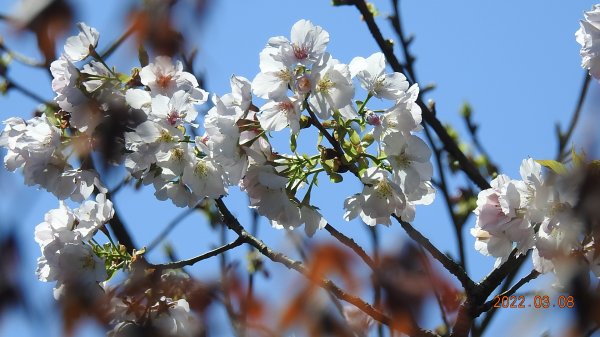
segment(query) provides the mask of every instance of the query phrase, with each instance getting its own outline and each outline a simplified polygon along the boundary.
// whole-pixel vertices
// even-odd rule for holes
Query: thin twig
[[[429,259],[428,259],[424,249],[422,246],[418,246],[421,253],[422,261],[425,267],[425,270],[432,285],[432,289],[437,303],[441,313],[441,317],[444,324],[446,328],[450,327],[446,312],[443,303],[441,296],[435,284],[435,279],[433,275],[433,271]]]
[[[329,224],[324,227],[330,234],[343,244],[350,248],[374,271],[377,267],[376,262],[365,252],[363,248],[359,245],[351,238],[346,236],[342,233]]]
[[[499,294],[500,297],[513,295],[518,289],[530,281],[538,277],[541,274],[535,270],[532,270],[528,275],[524,277],[509,289]],[[486,312],[493,308],[494,299],[492,299],[482,305],[478,310],[481,312]]]
[[[344,150],[342,148],[339,141],[336,140],[325,128],[319,121],[315,114],[309,106],[306,101],[306,109],[310,116],[310,121],[320,132],[328,141],[333,147],[338,157],[341,161],[354,175],[359,176],[356,166],[349,164],[346,159]]]
[[[470,160],[468,159],[448,133],[445,128],[419,96],[416,103],[420,106],[424,120],[432,127],[444,145],[445,150],[453,156],[458,162],[463,171],[480,189],[487,189],[491,187],[488,182]],[[385,40],[364,0],[352,0],[355,6],[362,15],[372,35],[382,51],[393,70],[397,72],[403,72],[404,69],[398,60],[393,51],[391,44]]]
[[[149,264],[149,267],[160,270],[171,269],[179,269],[184,267],[193,265],[198,262],[205,260],[218,255],[224,252],[232,249],[244,244],[244,240],[239,236],[235,241],[217,248],[205,253],[189,259],[173,262],[161,264]]]
[[[409,236],[412,239],[424,248],[437,260],[442,264],[442,266],[457,278],[467,293],[468,294],[475,289],[476,285],[469,277],[461,266],[439,250],[424,236],[409,223],[404,221],[399,217],[394,214],[392,216],[398,221]]]

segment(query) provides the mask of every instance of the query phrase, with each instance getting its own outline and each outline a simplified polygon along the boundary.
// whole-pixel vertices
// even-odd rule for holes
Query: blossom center
[[[202,160],[201,160],[195,165],[194,170],[195,175],[201,178],[203,178],[207,177],[209,170],[208,165]]]
[[[316,88],[317,90],[318,91],[322,93],[327,93],[331,90],[330,89],[334,87],[334,84],[329,78],[325,77],[319,80]]]
[[[391,185],[386,179],[383,180],[378,182],[375,187],[376,196],[382,199],[386,199],[392,196],[393,192],[393,189]]]
[[[161,75],[157,78],[156,82],[158,86],[164,89],[166,89],[169,85],[172,79],[172,76],[170,75]]]
[[[396,156],[392,156],[392,160],[393,160],[397,167],[402,168],[406,168],[410,166],[411,162],[411,161],[406,153],[402,152],[402,153]]]
[[[173,159],[178,161],[182,161],[184,157],[184,153],[183,149],[180,148],[176,148],[172,150],[171,155]]]
[[[292,75],[286,69],[282,69],[280,70],[279,70],[276,76],[281,80],[285,82],[289,82],[292,78]]]
[[[277,107],[281,113],[287,114],[291,112],[293,112],[294,108],[292,102],[288,101],[286,101],[278,103]]]
[[[308,58],[309,54],[309,50],[308,46],[304,45],[300,45],[292,44],[292,47],[294,55],[298,60],[303,60]]]
[[[374,81],[372,89],[372,93],[377,93],[381,91],[385,86],[385,76],[380,76]]]
[[[166,130],[161,130],[160,133],[158,140],[158,141],[163,142],[173,142],[174,140],[173,136]]]
[[[178,111],[171,111],[167,116],[167,122],[171,125],[175,125],[177,121],[181,116]]]

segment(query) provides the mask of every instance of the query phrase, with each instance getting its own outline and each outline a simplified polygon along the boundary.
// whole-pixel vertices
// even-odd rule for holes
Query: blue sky
[[[574,35],[583,12],[591,8],[593,1],[459,1],[406,0],[402,4],[405,31],[416,34],[412,51],[417,56],[416,69],[421,87],[434,82],[437,88],[425,97],[436,101],[439,119],[452,124],[466,137],[458,111],[463,102],[468,101],[473,107],[481,140],[504,173],[516,178],[521,160],[525,158],[545,159],[554,157],[556,150],[555,123],[566,124],[575,104],[583,74]],[[233,73],[252,79],[258,71],[258,55],[269,37],[279,35],[289,36],[290,27],[299,19],[309,19],[329,32],[331,40],[327,50],[345,64],[356,56],[366,57],[379,50],[354,7],[332,7],[327,0],[291,1],[271,0],[249,1],[213,0],[209,13],[197,27],[185,26],[199,51],[196,67],[206,74],[206,89],[212,93],[223,94],[229,91],[229,78]],[[22,187],[22,176],[0,169],[1,190],[15,191],[13,196],[0,198],[1,227],[14,223],[25,247],[23,281],[40,307],[51,302],[51,285],[37,281],[34,272],[39,249],[33,240],[33,227],[41,221],[46,211],[58,205],[51,194]],[[148,188],[139,193],[127,188],[117,195],[115,202],[139,245],[148,244],[170,220],[182,211],[168,202],[158,202]],[[96,27],[101,33],[100,46],[106,45],[122,32],[123,12],[131,2],[108,0],[100,2],[86,0],[77,2],[78,19]],[[343,199],[358,190],[358,183],[346,183],[341,187],[324,184],[323,190],[313,197],[313,202],[321,207],[328,221],[366,247],[370,247],[368,232],[360,223],[346,223],[341,219]],[[181,223],[168,238],[180,257],[194,256],[218,244],[218,234],[210,230],[204,218],[194,213]],[[414,225],[443,250],[457,257],[453,233],[440,196],[432,206],[419,208]],[[543,314],[505,311],[495,319],[491,332],[525,317],[540,319],[533,330],[537,332],[561,322],[553,318],[565,315],[565,311]],[[47,75],[43,72],[16,65],[9,75],[45,97],[53,98]],[[13,116],[29,117],[36,103],[16,93],[0,98],[0,115],[3,119]],[[493,259],[481,256],[473,249],[473,240],[468,233],[472,220],[463,232],[468,248],[468,269],[475,280],[481,279],[492,267]],[[269,282],[262,282],[257,291],[268,298],[278,298],[269,289],[283,291],[297,280],[296,276],[275,265],[268,264],[274,276]],[[0,336],[12,336],[18,330],[23,337],[38,335],[35,325],[28,325],[22,313],[17,311],[3,317],[0,323]],[[29,34],[17,35],[1,23],[0,30],[8,45],[28,55],[36,56],[34,39]],[[271,229],[267,222],[261,222],[259,233],[268,244],[279,250],[291,250],[284,232]],[[380,229],[383,245],[388,249],[398,248],[406,238],[398,225]],[[248,223],[249,215],[242,193],[232,188],[232,195],[225,200],[243,223]],[[109,61],[124,72],[136,61],[136,50],[124,48]],[[584,125],[593,125],[594,107],[598,105],[598,84],[593,82],[584,112]],[[382,15],[376,20],[387,37],[394,38],[385,16],[390,10],[388,1],[373,1]],[[200,275],[215,275],[216,260],[203,262],[189,269]],[[576,145],[585,144],[586,127],[579,127],[575,137]],[[59,336],[59,327],[49,319],[50,335]],[[163,258],[158,249],[149,256],[157,261]],[[318,233],[315,240],[329,240],[328,233]],[[546,285],[550,279],[542,278],[536,285]],[[94,335],[91,329],[81,331],[81,335]],[[437,322],[436,312],[426,322]]]

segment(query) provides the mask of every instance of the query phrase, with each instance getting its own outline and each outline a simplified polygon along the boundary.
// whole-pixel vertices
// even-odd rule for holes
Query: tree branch
[[[443,253],[437,248],[424,236],[409,223],[404,221],[396,215],[391,215],[398,221],[409,236],[412,239],[424,248],[452,274],[457,277],[457,278],[467,293],[468,294],[476,288],[476,284],[471,280],[462,267]]]
[[[532,270],[528,275],[524,277],[520,280],[508,290],[501,293],[496,296],[510,296],[514,294],[517,290],[530,281],[538,277],[541,274],[535,270]],[[488,301],[481,306],[476,310],[479,312],[486,312],[493,308],[494,299]],[[486,318],[488,317],[490,316],[486,316]],[[482,326],[483,329],[483,323]]]
[[[371,269],[376,270],[377,266],[376,262],[365,252],[363,248],[359,245],[351,238],[346,236],[342,233],[329,224],[324,227],[329,233],[339,241],[354,251]]]
[[[149,264],[149,267],[160,270],[171,269],[178,269],[182,268],[186,266],[190,266],[196,263],[218,255],[224,252],[232,249],[241,245],[246,242],[239,236],[235,241],[212,250],[208,252],[189,259],[169,263],[161,264]]]
[[[450,136],[440,121],[435,116],[426,104],[425,104],[419,96],[417,103],[422,110],[423,119],[431,126],[438,136],[440,140],[444,145],[444,149],[458,161],[463,172],[482,190],[491,188],[488,182],[474,165],[459,148],[455,141]],[[374,20],[373,16],[368,9],[364,0],[352,0],[355,6],[362,15],[373,37],[381,49],[390,65],[395,72],[403,72],[404,68],[400,63],[394,53],[392,45],[383,38],[382,34]]]
[[[253,246],[266,257],[273,261],[281,264],[300,273],[304,276],[311,282],[326,290],[339,299],[354,305],[366,314],[378,321],[393,328],[402,329],[404,333],[415,336],[437,336],[433,333],[416,327],[409,327],[411,328],[397,326],[391,318],[375,308],[360,298],[347,293],[340,288],[331,280],[324,278],[315,279],[307,268],[300,262],[294,260],[279,252],[277,252],[268,247],[264,242],[248,233],[245,229],[231,213],[227,207],[221,199],[215,200],[217,207],[222,214],[224,223],[227,227],[235,232],[247,243]]]

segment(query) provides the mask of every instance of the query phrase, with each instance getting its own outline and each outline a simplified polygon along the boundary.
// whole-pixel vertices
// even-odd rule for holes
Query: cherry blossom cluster
[[[600,4],[593,6],[592,10],[584,13],[584,20],[580,20],[580,28],[575,34],[576,40],[581,46],[580,52],[582,59],[582,68],[589,70],[590,75],[597,79],[600,79],[600,17]]]
[[[113,217],[114,211],[111,201],[106,199],[105,194],[98,194],[95,201],[91,200],[86,201],[79,207],[71,210],[64,202],[60,202],[59,208],[51,210],[45,215],[43,222],[35,227],[35,240],[40,246],[42,255],[38,260],[37,276],[43,282],[57,281],[54,293],[56,299],[71,295],[74,291],[83,294],[91,299],[98,299],[103,293],[101,285],[108,277],[105,262],[94,251],[90,243],[95,233]]]
[[[114,215],[112,204],[94,166],[92,153],[98,150],[112,119],[118,118],[122,132],[114,134],[118,154],[111,164],[124,164],[130,175],[144,185],[152,185],[158,200],[170,199],[177,207],[194,207],[205,199],[217,199],[228,194],[229,187],[237,186],[248,194],[251,207],[269,220],[273,227],[292,229],[302,226],[309,237],[328,224],[317,208],[311,204],[311,195],[318,187],[318,177],[324,175],[337,184],[350,174],[361,182],[362,190],[346,199],[344,203],[346,221],[358,217],[368,225],[391,225],[390,216],[395,215],[406,221],[414,220],[416,205],[432,203],[435,193],[430,181],[432,177],[431,150],[415,133],[421,130],[421,111],[416,101],[420,91],[416,84],[411,86],[401,73],[387,73],[384,54],[376,53],[366,58],[356,57],[348,64],[342,63],[326,51],[330,34],[309,21],[300,20],[291,28],[291,37],[272,37],[260,55],[260,73],[251,81],[241,76],[231,76],[231,92],[221,96],[209,94],[201,88],[195,76],[185,70],[182,62],[163,56],[156,56],[151,63],[143,61],[127,75],[107,65],[104,55],[97,51],[99,32],[83,23],[78,24],[80,33],[67,39],[62,55],[51,64],[55,106],[49,105],[36,117],[26,121],[18,118],[8,118],[0,138],[0,145],[8,150],[3,162],[11,172],[21,168],[27,185],[39,186],[54,194],[60,201],[59,208],[48,212],[43,223],[36,228],[36,239],[42,250],[37,273],[41,281],[57,281],[56,292],[57,299],[68,289],[95,289],[89,294],[112,290],[104,284],[116,270],[129,266],[137,253],[122,251],[103,227]],[[116,295],[113,299],[129,308],[114,313],[114,335],[143,321],[176,336],[188,330],[194,319],[184,298],[166,296],[145,300],[139,318],[126,297]],[[314,154],[298,152],[297,140],[302,129],[317,128],[319,138]],[[272,145],[273,133],[290,129],[290,154],[275,152]],[[93,236],[101,229],[111,241],[102,246]],[[73,209],[66,205],[67,198],[82,205]],[[202,104],[211,109],[200,117],[198,109]],[[360,86],[364,90],[364,99],[355,98]]]
[[[522,162],[520,169],[521,180],[514,180],[505,175],[498,175],[491,183],[492,188],[479,192],[477,206],[474,212],[477,218],[475,227],[471,229],[471,234],[476,238],[475,247],[480,253],[497,258],[496,266],[506,260],[513,250],[518,254],[525,254],[531,249],[534,268],[541,273],[554,272],[561,281],[567,280],[574,267],[578,268],[583,261],[599,277],[598,260],[594,242],[577,206],[581,204],[581,190],[584,177],[590,172],[597,172],[597,162],[588,163],[578,162],[569,170],[561,163],[553,161],[537,161],[528,158]],[[547,174],[543,174],[543,165],[549,168]],[[578,154],[573,153],[574,160],[579,160]]]

